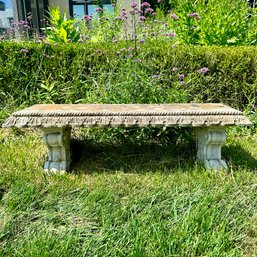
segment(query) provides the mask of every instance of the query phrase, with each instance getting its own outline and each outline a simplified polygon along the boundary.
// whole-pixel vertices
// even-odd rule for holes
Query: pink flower
[[[87,22],[91,21],[92,20],[92,16],[88,15],[85,15],[83,18],[84,21]]]
[[[185,76],[184,74],[179,74],[178,76],[179,80],[184,80]]]
[[[27,53],[30,52],[26,49],[23,48],[19,51],[22,53]]]
[[[204,67],[200,69],[199,68],[198,73],[199,73],[203,75],[207,73],[208,71],[209,73],[209,68],[205,67]]]
[[[103,12],[103,9],[101,7],[97,7],[99,8],[96,8],[96,12],[100,12],[99,13]]]
[[[131,5],[132,9],[133,8],[137,7],[137,3],[136,2],[132,2]]]
[[[201,19],[201,18],[197,12],[193,12],[195,13],[191,13],[187,16],[194,18],[199,19],[197,20]]]
[[[142,9],[143,7],[148,8],[151,6],[148,2],[143,2],[141,5]]]
[[[128,19],[128,16],[126,12],[124,11],[122,11],[121,14],[122,17],[126,19],[127,17]]]
[[[153,9],[151,8],[146,8],[145,11],[145,13],[152,13],[153,11]]]
[[[175,35],[174,32],[171,32],[167,34],[167,36],[172,37],[176,36]]]
[[[132,9],[129,13],[132,15],[133,15],[137,14],[137,11],[133,10]]]
[[[175,20],[178,20],[180,18],[175,14],[174,13],[170,16]]]
[[[144,22],[146,19],[144,16],[140,16],[140,21]]]

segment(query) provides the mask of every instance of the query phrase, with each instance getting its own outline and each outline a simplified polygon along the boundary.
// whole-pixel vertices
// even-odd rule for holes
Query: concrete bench
[[[70,138],[71,128],[78,127],[103,127],[107,126],[118,127],[122,126],[127,127],[135,126],[140,127],[148,126],[185,127],[193,127],[195,131],[197,154],[197,159],[204,164],[207,169],[213,169],[218,170],[227,168],[226,162],[221,159],[221,147],[226,138],[225,130],[226,126],[239,125],[247,126],[252,124],[249,119],[243,116],[242,112],[221,104],[199,104],[192,103],[188,104],[71,104],[65,105],[51,104],[35,105],[29,108],[13,113],[3,124],[3,128],[24,128],[29,127],[42,129],[44,133],[43,140],[48,148],[48,159],[43,166],[46,171],[65,171],[69,170],[71,161]]]

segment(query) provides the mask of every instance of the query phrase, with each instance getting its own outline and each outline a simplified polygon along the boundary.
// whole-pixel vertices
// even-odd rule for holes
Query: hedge
[[[257,47],[214,47],[192,46],[179,46],[175,47],[167,41],[159,42],[154,41],[150,43],[140,45],[141,49],[134,51],[132,43],[108,44],[75,44],[57,45],[39,44],[30,42],[22,43],[1,41],[0,46],[0,108],[5,109],[6,113],[37,103],[160,103],[183,102],[221,102],[242,110],[246,109],[256,111],[257,75]]]

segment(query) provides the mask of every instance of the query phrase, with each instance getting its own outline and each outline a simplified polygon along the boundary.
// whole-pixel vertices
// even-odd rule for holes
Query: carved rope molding
[[[36,116],[36,117],[40,117],[67,116],[195,116],[216,115],[214,116],[220,115],[224,116],[231,115],[243,115],[241,111],[235,110],[213,111],[181,111],[177,110],[179,111],[169,111],[165,112],[155,111],[156,112],[146,111],[142,112],[138,111],[116,112],[110,112],[112,111],[106,112],[97,112],[75,111],[61,111],[63,112],[57,111],[46,112],[44,111],[20,111],[16,112],[11,116],[18,117],[22,117],[27,116],[31,117]]]

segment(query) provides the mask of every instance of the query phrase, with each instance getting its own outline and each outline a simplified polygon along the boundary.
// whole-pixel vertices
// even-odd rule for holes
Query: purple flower
[[[197,12],[193,12],[195,13],[191,13],[187,16],[194,18],[199,19],[197,20],[201,19],[201,18]]]
[[[172,37],[176,36],[175,35],[174,32],[171,32],[167,34],[167,36]]]
[[[126,8],[124,7],[123,6],[121,10],[122,12],[126,11]]]
[[[175,20],[178,20],[180,18],[175,14],[174,13],[170,16]]]
[[[154,79],[160,78],[159,77],[159,75],[155,74],[151,77]]]
[[[179,81],[180,85],[185,85],[185,81],[183,80],[181,80]]]
[[[136,61],[135,59],[135,62],[140,63],[143,61],[141,59],[137,59]]]
[[[83,18],[84,21],[86,22],[90,22],[92,20],[92,16],[88,15],[85,15]]]
[[[158,3],[160,3],[164,0],[157,0]]]
[[[185,76],[184,74],[179,74],[178,76],[179,80],[184,80]]]
[[[126,12],[124,11],[122,11],[121,14],[122,17],[126,19],[128,18],[128,16]]]
[[[119,16],[114,19],[116,20],[122,20],[122,18],[123,17]]]
[[[157,14],[158,13],[154,12],[153,11],[152,16],[156,16]]]
[[[100,13],[103,12],[103,9],[100,7],[99,7],[95,9],[97,13],[98,12]]]
[[[143,2],[141,5],[142,8],[146,7],[144,8],[150,8],[151,5],[147,2]]]
[[[136,2],[132,2],[131,5],[132,9],[133,8],[137,7],[137,3]]]
[[[30,52],[26,49],[23,48],[19,51],[22,53],[27,53]]]
[[[145,13],[152,13],[153,11],[153,9],[151,8],[146,8],[145,11]]]
[[[133,15],[137,14],[137,11],[133,10],[132,9],[129,13],[132,15]]]
[[[141,47],[137,47],[137,51],[141,51]]]
[[[203,75],[207,73],[208,71],[209,73],[209,68],[205,67],[202,68],[197,71],[197,72]]]
[[[146,17],[144,16],[140,16],[140,21],[144,22],[146,19]]]
[[[145,42],[145,40],[143,38],[138,41],[142,44],[146,43]]]
[[[113,38],[112,42],[115,44],[119,41],[115,38]]]

